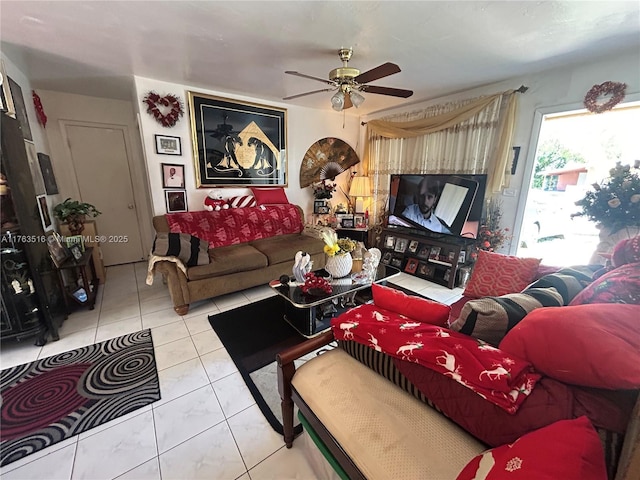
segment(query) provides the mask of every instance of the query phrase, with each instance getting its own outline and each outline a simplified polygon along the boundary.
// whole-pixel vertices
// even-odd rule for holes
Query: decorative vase
[[[347,253],[348,254],[329,256],[327,259],[324,269],[331,274],[333,278],[341,278],[346,276],[350,274],[353,265],[353,261],[351,255]]]

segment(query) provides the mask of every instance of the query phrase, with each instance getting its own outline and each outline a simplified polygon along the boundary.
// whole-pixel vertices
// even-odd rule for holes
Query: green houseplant
[[[95,217],[101,214],[94,205],[85,202],[81,202],[68,198],[54,207],[53,212],[55,217],[62,222],[67,223],[70,231],[72,235],[79,235],[84,229],[84,223],[87,216],[91,217]]]

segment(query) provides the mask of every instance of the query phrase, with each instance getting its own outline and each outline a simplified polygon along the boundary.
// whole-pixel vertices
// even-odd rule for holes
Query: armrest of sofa
[[[284,439],[287,448],[291,448],[294,437],[293,418],[293,402],[292,397],[291,382],[296,370],[294,362],[297,359],[319,348],[328,344],[334,340],[333,332],[329,330],[317,336],[302,343],[289,348],[281,352],[276,355],[277,369],[278,390],[281,398],[281,404],[283,421]]]
[[[190,300],[189,299],[189,293],[187,285],[187,277],[178,267],[175,263],[167,261],[160,261],[155,263],[155,270],[162,274],[167,284],[174,307],[174,309],[178,315],[186,315],[188,312]]]

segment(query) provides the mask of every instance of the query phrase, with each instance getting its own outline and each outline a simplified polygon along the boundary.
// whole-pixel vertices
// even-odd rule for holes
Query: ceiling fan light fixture
[[[365,99],[358,91],[352,90],[350,93],[350,98],[352,103],[354,107],[358,108],[364,101]]]
[[[342,91],[338,91],[332,96],[331,100],[332,108],[337,111],[342,111],[344,107],[345,100],[345,96],[343,92]]]

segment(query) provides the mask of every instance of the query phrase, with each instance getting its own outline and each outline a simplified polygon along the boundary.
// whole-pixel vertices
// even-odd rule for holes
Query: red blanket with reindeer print
[[[367,345],[376,350],[398,359],[413,362],[447,376],[475,392],[482,397],[513,414],[531,392],[541,375],[534,373],[530,364],[472,337],[437,326],[413,321],[407,317],[382,309],[374,304],[365,304],[354,308],[333,319],[331,325],[336,340],[351,340]]]

